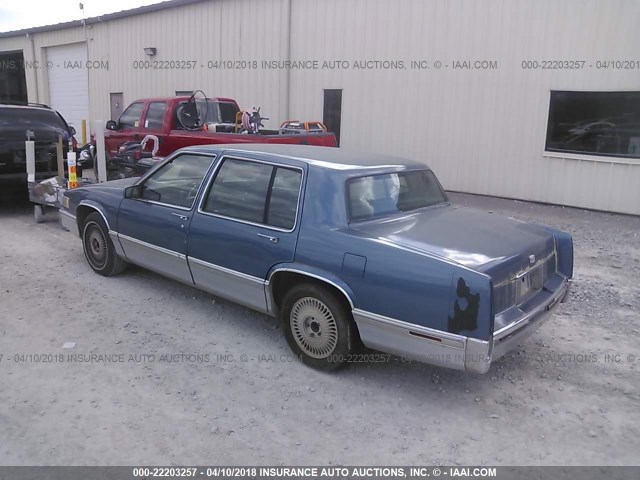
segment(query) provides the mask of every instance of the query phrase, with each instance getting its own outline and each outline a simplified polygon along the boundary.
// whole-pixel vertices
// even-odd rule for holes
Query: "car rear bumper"
[[[566,297],[570,287],[570,280],[565,279],[549,298],[494,334],[492,340],[486,341],[420,326],[358,309],[352,311],[362,341],[366,347],[401,356],[403,360],[412,360],[454,369],[478,373],[485,373],[490,369],[491,363],[512,350],[547,320],[555,309]]]
[[[572,282],[568,279],[564,279],[560,285],[547,300],[538,305],[530,311],[525,313],[517,320],[495,332],[493,336],[493,347],[492,360],[496,360],[515,348],[519,343],[529,336],[548,319],[559,304],[565,300],[570,288]]]

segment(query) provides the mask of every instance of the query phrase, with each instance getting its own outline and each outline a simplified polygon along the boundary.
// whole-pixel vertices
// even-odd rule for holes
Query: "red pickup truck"
[[[106,126],[105,141],[107,156],[110,158],[117,154],[119,146],[126,142],[142,140],[146,135],[155,135],[159,140],[158,156],[167,156],[179,148],[195,145],[231,143],[260,143],[303,144],[333,147],[337,146],[335,135],[331,133],[314,133],[284,134],[279,130],[260,130],[258,134],[234,133],[236,129],[237,114],[241,111],[236,102],[230,98],[195,98],[184,96],[141,99],[130,104],[117,121],[109,121]],[[191,102],[196,102],[198,119],[195,127],[185,121],[182,111]]]

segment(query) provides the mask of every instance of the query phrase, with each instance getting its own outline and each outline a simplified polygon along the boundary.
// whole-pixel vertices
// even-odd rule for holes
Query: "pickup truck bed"
[[[110,158],[117,155],[119,146],[126,142],[142,140],[147,134],[157,136],[160,143],[157,156],[164,157],[181,148],[194,145],[260,143],[297,144],[336,147],[337,143],[334,133],[280,134],[279,130],[260,130],[259,134],[226,133],[201,130],[189,130],[182,128],[177,115],[178,109],[189,101],[189,97],[163,97],[137,100],[127,107],[117,122],[108,122],[105,140],[107,154]],[[234,123],[236,114],[240,109],[234,99],[218,97],[219,98],[199,99],[199,113],[206,117],[208,123],[230,126]]]

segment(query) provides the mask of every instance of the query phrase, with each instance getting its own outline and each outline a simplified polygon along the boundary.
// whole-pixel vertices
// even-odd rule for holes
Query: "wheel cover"
[[[313,297],[303,297],[295,302],[291,310],[290,317],[290,324],[292,333],[296,343],[305,354],[311,357],[320,359],[328,357],[335,349],[338,343],[338,328],[337,323],[330,309],[321,301]]]
[[[91,222],[85,227],[84,242],[84,249],[88,260],[92,267],[98,269],[102,269],[105,265],[107,261],[107,244],[105,236],[100,226],[93,222]]]

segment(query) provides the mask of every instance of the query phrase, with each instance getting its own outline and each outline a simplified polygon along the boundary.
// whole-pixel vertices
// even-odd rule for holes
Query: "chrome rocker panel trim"
[[[66,211],[66,210],[61,209],[57,212],[59,212],[59,222],[62,227],[71,232],[79,236],[79,232],[77,223],[76,216]]]

